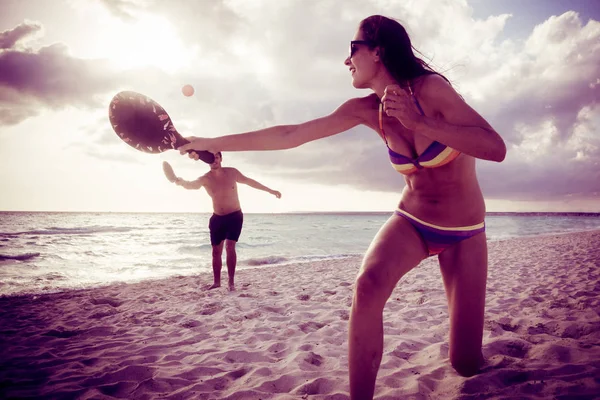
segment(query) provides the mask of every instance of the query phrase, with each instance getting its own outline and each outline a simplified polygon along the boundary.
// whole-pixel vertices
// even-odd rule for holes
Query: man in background
[[[236,265],[237,261],[236,244],[241,233],[243,222],[243,215],[240,204],[237,187],[237,183],[245,184],[256,189],[263,190],[281,199],[281,193],[271,189],[252,179],[245,176],[235,168],[221,166],[222,155],[219,151],[215,156],[214,162],[210,166],[210,171],[193,181],[187,181],[176,176],[175,183],[187,189],[199,189],[204,187],[212,200],[213,206],[213,214],[210,219],[209,225],[210,237],[212,248],[212,262],[214,282],[208,289],[221,287],[222,251],[225,246],[230,291],[235,290],[234,279]]]

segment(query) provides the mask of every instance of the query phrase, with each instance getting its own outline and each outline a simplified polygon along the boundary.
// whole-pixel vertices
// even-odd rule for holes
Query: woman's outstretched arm
[[[348,130],[362,122],[360,116],[361,99],[352,99],[347,101],[329,115],[302,123],[293,125],[281,125],[244,133],[228,135],[214,138],[188,138],[191,142],[178,148],[182,154],[189,150],[207,150],[213,153],[221,151],[250,151],[290,149],[311,141],[334,135]]]

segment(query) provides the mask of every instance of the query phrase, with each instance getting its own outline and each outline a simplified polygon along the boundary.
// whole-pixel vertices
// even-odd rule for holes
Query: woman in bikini
[[[373,129],[387,145],[391,165],[404,176],[406,183],[397,209],[378,232],[366,253],[356,280],[349,324],[349,366],[350,392],[353,399],[372,399],[383,349],[383,310],[387,300],[400,279],[427,257],[437,255],[446,292],[449,311],[449,359],[456,371],[463,376],[475,375],[483,362],[482,345],[487,268],[487,253],[484,218],[485,204],[476,176],[475,159],[502,162],[506,153],[506,146],[498,133],[456,93],[447,80],[414,55],[409,36],[401,24],[394,20],[378,15],[364,19],[350,45],[350,54],[344,63],[351,71],[353,87],[371,89],[373,93],[365,97],[349,99],[329,115],[296,125],[276,126],[251,132],[214,138],[193,138],[191,143],[180,148],[183,155],[187,150],[236,151],[276,150],[293,148],[308,142],[337,134],[361,124]]]

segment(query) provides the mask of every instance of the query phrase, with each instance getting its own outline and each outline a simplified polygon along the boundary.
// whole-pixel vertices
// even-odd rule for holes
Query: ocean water
[[[0,296],[23,294],[56,292],[69,289],[92,287],[117,282],[136,282],[142,280],[211,272],[211,249],[207,222],[211,214],[120,213],[0,212]],[[312,214],[245,214],[243,231],[237,246],[239,268],[272,268],[283,264],[315,261],[364,254],[371,240],[391,213],[316,213]],[[488,240],[500,240],[519,237],[600,229],[600,214],[490,214],[485,218]]]

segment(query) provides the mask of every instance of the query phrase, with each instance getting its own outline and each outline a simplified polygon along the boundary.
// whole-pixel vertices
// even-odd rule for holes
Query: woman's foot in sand
[[[235,291],[235,287],[234,283],[230,282],[229,285],[229,291]]]
[[[219,288],[221,286],[220,283],[213,283],[213,285],[212,285],[205,290],[209,290],[214,289],[216,288]]]

